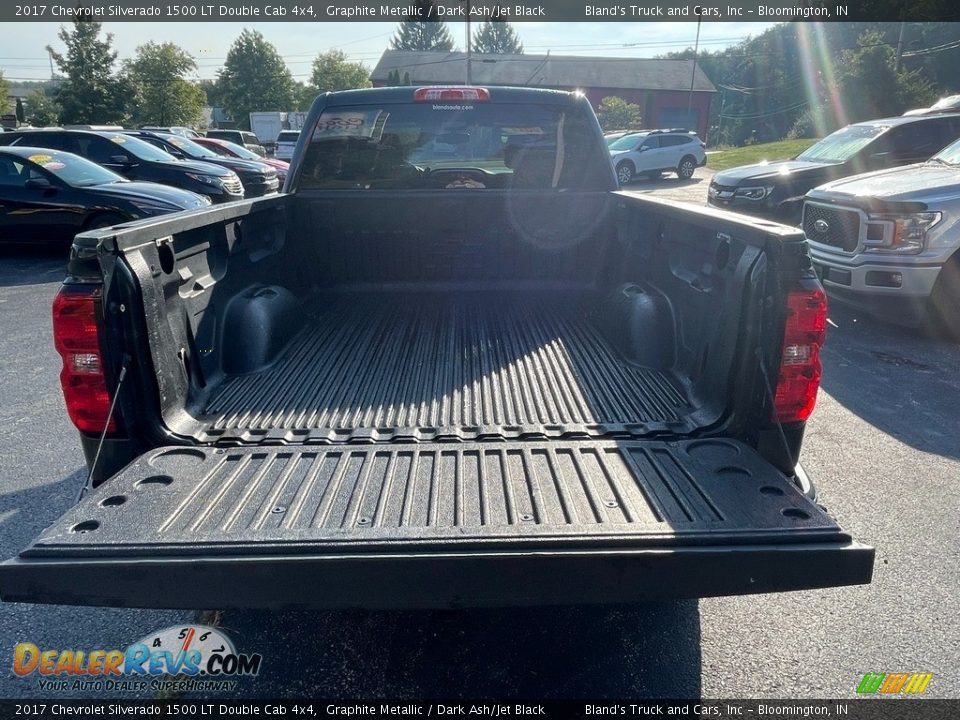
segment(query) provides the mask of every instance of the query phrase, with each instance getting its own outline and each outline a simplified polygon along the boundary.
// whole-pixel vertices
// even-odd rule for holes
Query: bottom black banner
[[[214,718],[247,717],[292,718],[446,718],[467,717],[479,720],[490,718],[709,718],[713,720],[746,719],[818,718],[848,720],[960,718],[960,700],[876,699],[847,700],[768,700],[554,701],[478,700],[423,701],[267,700],[168,700],[146,701],[107,700],[0,700],[0,718],[53,717],[90,718],[148,717],[167,718]]]

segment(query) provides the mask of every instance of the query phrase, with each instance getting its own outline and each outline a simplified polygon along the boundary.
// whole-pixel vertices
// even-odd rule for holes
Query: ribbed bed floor
[[[426,296],[360,295],[338,296],[312,317],[274,366],[255,374],[231,377],[209,395],[201,417],[203,440],[284,438],[328,440],[459,439],[590,436],[686,429],[685,417],[691,409],[677,383],[665,374],[631,366],[610,347],[583,310],[569,309],[541,300],[453,303]]]

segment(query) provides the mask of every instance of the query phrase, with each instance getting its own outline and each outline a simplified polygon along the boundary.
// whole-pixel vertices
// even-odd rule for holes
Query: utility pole
[[[688,95],[687,122],[689,125],[692,112],[692,102],[697,66],[699,40],[701,25],[701,19],[698,18],[696,37],[694,53],[692,74],[691,75],[690,89]],[[690,129],[699,129],[697,128],[687,128]]]
[[[472,44],[470,18],[470,0],[466,0],[466,57],[466,84],[471,86],[472,82],[471,62],[472,48]]]
[[[904,36],[906,23],[901,20],[899,32],[899,37],[896,50],[896,57],[895,68],[897,73],[899,73],[901,69]]]

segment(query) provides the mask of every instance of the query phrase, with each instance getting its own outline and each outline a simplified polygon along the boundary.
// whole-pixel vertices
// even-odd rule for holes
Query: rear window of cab
[[[592,117],[579,108],[518,104],[469,103],[429,104],[335,107],[324,109],[312,130],[298,185],[302,188],[366,190],[387,189],[429,189],[474,190],[513,188],[524,189],[569,189],[598,186],[609,172],[606,149],[595,134]]]

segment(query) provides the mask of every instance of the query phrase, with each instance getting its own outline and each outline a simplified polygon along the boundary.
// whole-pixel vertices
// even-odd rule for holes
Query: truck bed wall
[[[724,222],[637,198],[607,193],[441,193],[306,193],[247,205],[247,211],[177,232],[175,223],[168,243],[125,243],[124,258],[140,291],[153,371],[139,377],[157,394],[164,427],[176,435],[196,435],[198,412],[213,390],[229,376],[259,371],[273,364],[304,325],[308,309],[321,293],[441,293],[439,301],[469,292],[475,297],[524,302],[525,293],[550,292],[591,309],[596,326],[626,364],[672,374],[689,399],[698,428],[714,427],[734,414],[732,382],[741,382],[744,342],[761,332],[760,313],[767,275],[763,256],[764,232],[735,223],[724,233]],[[749,383],[736,394],[746,408],[758,409]]]

